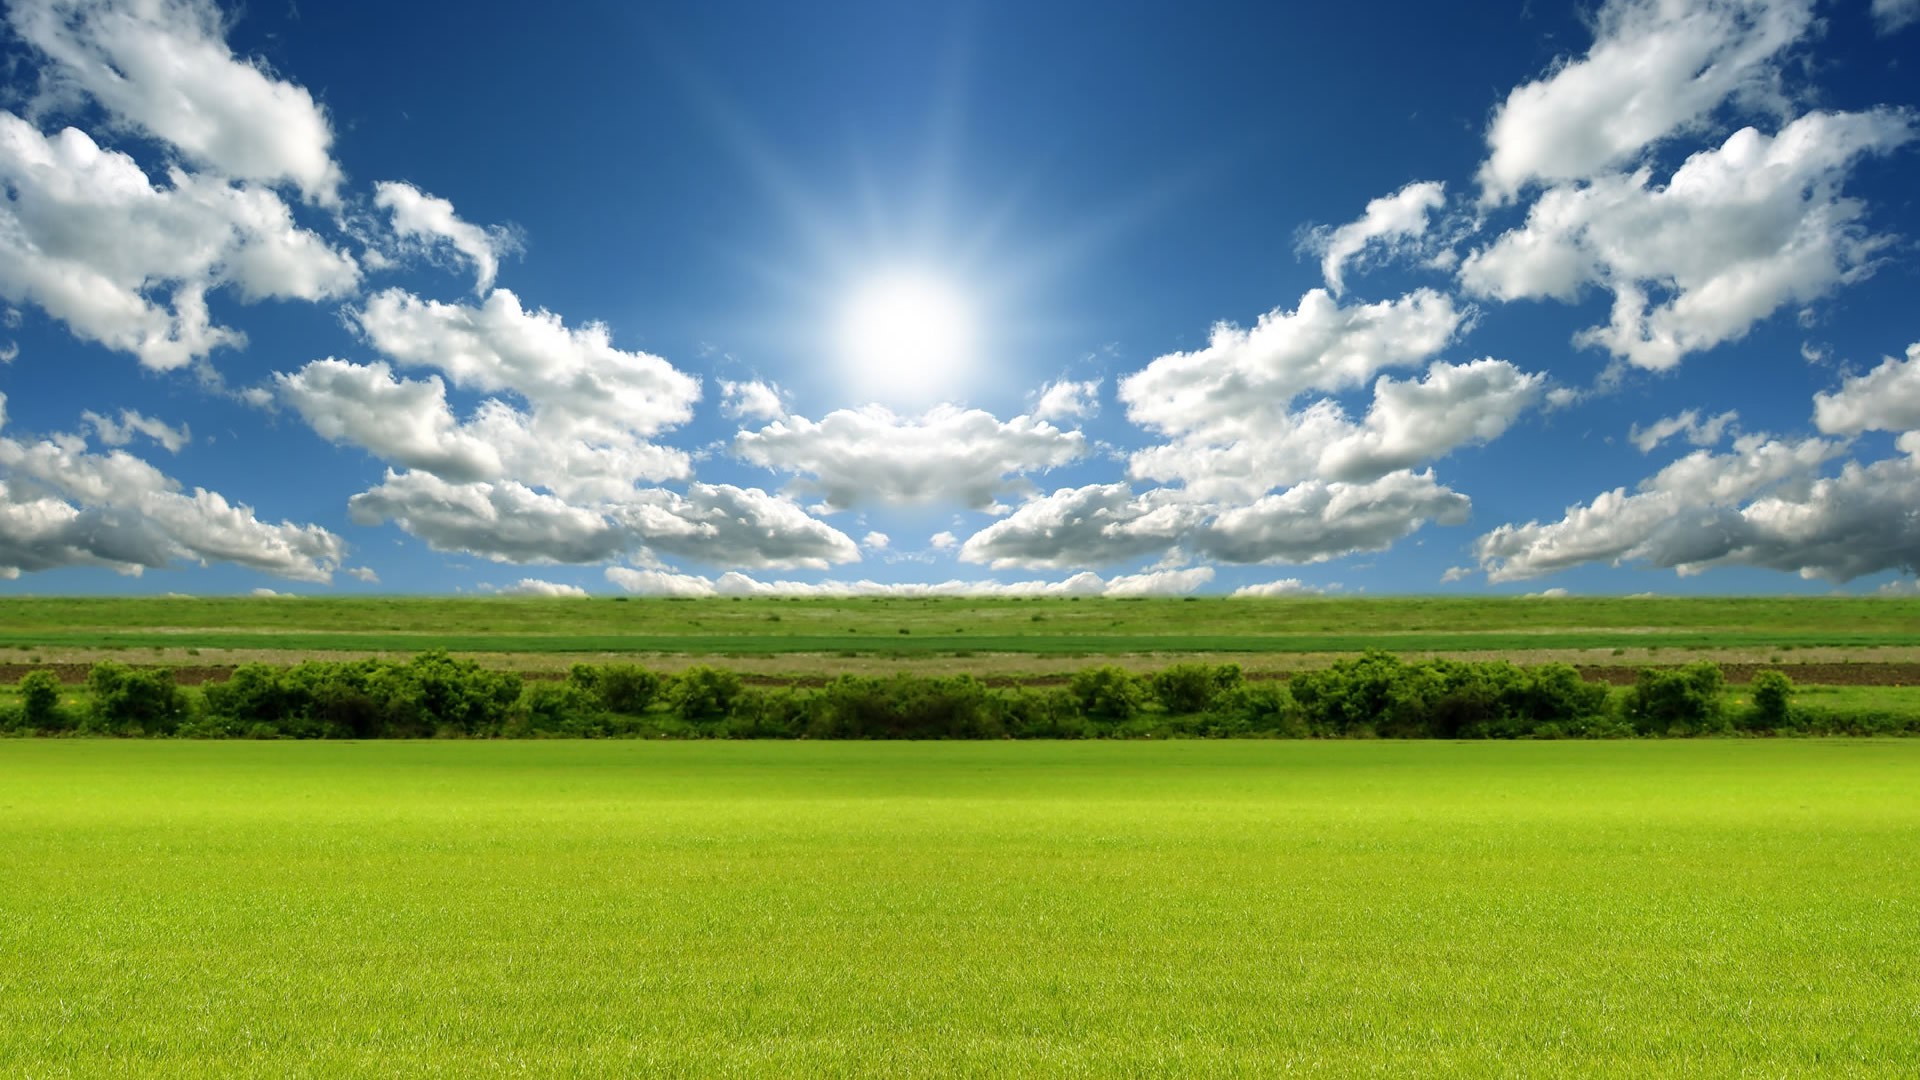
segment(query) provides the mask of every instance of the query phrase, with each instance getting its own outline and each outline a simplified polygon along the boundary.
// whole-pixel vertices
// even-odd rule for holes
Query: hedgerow
[[[176,686],[170,670],[104,662],[92,667],[81,706],[63,706],[60,682],[50,671],[31,671],[20,680],[15,707],[0,708],[0,730],[32,734],[329,739],[619,737],[770,739],[1401,738],[1490,739],[1697,736],[1729,733],[1920,734],[1920,716],[1847,714],[1792,707],[1793,683],[1781,672],[1763,672],[1753,681],[1750,706],[1728,710],[1723,673],[1712,663],[1640,672],[1636,684],[1617,695],[1563,663],[1524,667],[1501,661],[1414,660],[1378,651],[1291,676],[1289,681],[1250,682],[1236,665],[1177,664],[1146,676],[1109,664],[1074,673],[1063,686],[994,688],[972,676],[841,676],[818,688],[748,686],[737,672],[702,664],[671,675],[628,664],[575,665],[563,680],[527,680],[437,651],[395,660],[310,661],[289,667],[243,664],[227,679],[193,691]]]

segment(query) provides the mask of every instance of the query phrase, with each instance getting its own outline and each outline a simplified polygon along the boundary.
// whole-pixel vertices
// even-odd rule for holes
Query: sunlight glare
[[[848,376],[857,391],[889,404],[929,405],[962,382],[972,360],[973,338],[972,315],[963,297],[939,278],[915,273],[898,273],[874,279],[855,292],[845,308],[840,329]]]

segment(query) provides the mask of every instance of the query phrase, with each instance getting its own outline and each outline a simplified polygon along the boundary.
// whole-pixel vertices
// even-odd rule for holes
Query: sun
[[[964,383],[974,360],[974,315],[963,293],[939,276],[919,271],[895,271],[871,278],[852,292],[842,311],[839,343],[847,378],[857,392],[885,405],[929,406]]]

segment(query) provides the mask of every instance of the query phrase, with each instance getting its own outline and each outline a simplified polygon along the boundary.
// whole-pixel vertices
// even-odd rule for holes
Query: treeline
[[[52,672],[34,671],[21,678],[14,705],[0,707],[0,730],[28,734],[307,739],[587,737],[926,739],[1222,737],[1333,738],[1593,738],[1713,735],[1739,732],[1920,733],[1920,717],[1884,718],[1866,727],[1804,715],[1792,706],[1793,684],[1782,672],[1761,672],[1750,688],[1750,702],[1730,707],[1721,670],[1711,662],[1640,672],[1636,684],[1619,692],[1583,680],[1572,666],[1404,659],[1378,652],[1294,675],[1289,682],[1249,682],[1236,665],[1178,664],[1147,675],[1109,665],[1085,669],[1054,688],[992,688],[973,676],[841,676],[818,688],[753,688],[730,670],[700,665],[670,675],[627,664],[575,665],[563,681],[534,681],[432,651],[407,660],[312,661],[289,667],[249,664],[195,691],[175,685],[171,670],[103,662],[90,669],[85,696],[70,703]]]

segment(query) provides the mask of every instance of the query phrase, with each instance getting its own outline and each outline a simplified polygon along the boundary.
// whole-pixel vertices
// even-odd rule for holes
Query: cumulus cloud
[[[730,419],[774,421],[787,415],[781,389],[777,384],[756,380],[741,381],[719,380],[722,415]]]
[[[1338,587],[1330,586],[1325,587],[1308,584],[1297,578],[1284,578],[1271,581],[1243,586],[1233,591],[1230,595],[1235,598],[1267,598],[1322,595]]]
[[[1047,421],[1084,418],[1097,415],[1099,403],[1098,393],[1103,381],[1097,378],[1083,381],[1058,380],[1045,384],[1039,392],[1037,401],[1031,415],[1033,419]]]
[[[1148,572],[1105,579],[1086,571],[1059,581],[1000,582],[951,580],[937,583],[881,583],[868,580],[811,583],[779,580],[763,581],[735,571],[712,578],[667,570],[610,567],[605,572],[609,581],[628,592],[639,595],[677,597],[748,596],[882,596],[905,597],[959,596],[1139,596],[1191,594],[1212,580],[1214,573],[1210,567]]]
[[[353,259],[293,222],[289,208],[269,189],[171,169],[165,186],[156,186],[130,156],[99,147],[88,135],[71,127],[49,138],[14,114],[0,110],[0,295],[13,302],[38,305],[81,337],[137,356],[145,366],[162,370],[180,367],[219,348],[243,344],[244,334],[212,323],[206,302],[209,291],[229,286],[246,302],[270,298],[321,300],[345,295],[357,287],[360,269]]]
[[[513,481],[452,483],[426,472],[388,473],[383,483],[349,499],[349,512],[358,524],[392,521],[436,550],[471,554],[505,563],[591,563],[607,561],[645,547],[707,564],[763,568],[825,568],[832,564],[859,561],[858,549],[850,538],[786,500],[757,489],[695,482],[684,495],[663,489],[638,490],[618,501],[577,504]]]
[[[1247,505],[1225,509],[1192,535],[1190,542],[1202,555],[1227,563],[1316,563],[1357,552],[1383,550],[1431,520],[1447,526],[1465,523],[1471,504],[1467,497],[1436,483],[1430,471],[1418,473],[1403,470],[1364,484],[1318,481],[1305,482]]]
[[[1311,479],[1367,481],[1502,435],[1523,412],[1539,403],[1547,382],[1544,375],[1525,373],[1507,361],[1488,358],[1463,364],[1432,363],[1421,381],[1379,377],[1368,413],[1356,424],[1336,401],[1325,397],[1295,412],[1281,402],[1247,399],[1238,418],[1221,416],[1204,427],[1179,433],[1172,441],[1138,450],[1129,457],[1129,471],[1134,478],[1181,482],[1194,494],[1225,499],[1253,499],[1272,489]]]
[[[1790,441],[1755,434],[1737,438],[1730,453],[1694,452],[1644,481],[1633,494],[1620,487],[1570,508],[1559,522],[1501,526],[1476,541],[1476,553],[1491,582],[1522,580],[1587,563],[1639,561],[1689,574],[1717,565],[1757,566],[1837,582],[1887,570],[1913,570],[1920,557],[1920,483],[1920,438],[1909,433],[1900,439],[1901,455],[1866,464],[1847,460],[1835,476],[1821,476],[1820,468],[1843,452],[1843,444],[1818,438]]]
[[[1686,355],[1743,337],[1753,325],[1789,303],[1810,301],[1871,272],[1875,255],[1891,241],[1867,230],[1864,204],[1840,194],[1841,185],[1857,160],[1898,147],[1914,137],[1914,121],[1908,113],[1884,110],[1855,113],[1813,113],[1794,120],[1773,137],[1749,127],[1735,132],[1720,147],[1694,154],[1660,187],[1649,168],[1548,190],[1529,211],[1526,223],[1466,258],[1459,278],[1472,293],[1504,300],[1549,297],[1572,302],[1588,284],[1607,288],[1615,297],[1610,321],[1575,335],[1576,344],[1602,347],[1639,368],[1670,369]]]
[[[1394,193],[1371,200],[1360,219],[1332,229],[1322,228],[1310,232],[1306,246],[1321,253],[1323,278],[1335,297],[1344,293],[1344,271],[1347,264],[1358,261],[1371,246],[1391,252],[1401,250],[1426,234],[1431,213],[1445,204],[1444,183],[1428,181],[1411,183]]]
[[[1308,390],[1337,391],[1362,385],[1381,369],[1423,362],[1449,344],[1467,320],[1446,295],[1425,288],[1391,301],[1342,307],[1326,290],[1309,290],[1294,311],[1270,310],[1249,330],[1225,322],[1215,326],[1205,349],[1162,356],[1120,382],[1119,395],[1134,423],[1172,435],[1193,435],[1222,442],[1267,419],[1260,410],[1279,408]]]
[[[1892,34],[1920,21],[1920,0],[1872,0],[1871,11],[1878,32],[1882,35]]]
[[[482,227],[460,219],[451,201],[422,192],[406,182],[384,181],[375,185],[374,206],[390,211],[392,231],[404,241],[418,243],[430,251],[443,247],[451,249],[470,264],[476,276],[475,293],[484,294],[493,286],[501,256],[519,249],[519,242],[513,230],[502,226]]]
[[[1662,418],[1644,428],[1635,423],[1629,430],[1629,441],[1643,453],[1649,453],[1671,437],[1682,436],[1694,446],[1711,446],[1717,444],[1738,421],[1738,411],[1730,410],[1701,421],[1699,410],[1689,409],[1675,416]]]
[[[1814,396],[1814,420],[1821,432],[1834,435],[1852,435],[1871,430],[1900,432],[1920,429],[1920,342],[1907,347],[1905,359],[1888,357],[1868,374],[1846,379],[1839,390]]]
[[[381,581],[376,571],[369,567],[347,567],[345,572],[351,577],[360,582],[370,584],[377,584]]]
[[[333,204],[342,174],[330,155],[332,132],[325,113],[303,87],[275,78],[263,65],[235,57],[225,41],[225,20],[211,0],[14,0],[7,16],[14,30],[50,62],[42,73],[43,99],[51,104],[82,96],[98,102],[118,124],[165,141],[192,162],[227,177],[271,183],[291,182],[310,200]]]
[[[1024,415],[1004,422],[981,410],[942,405],[918,417],[900,417],[878,404],[861,408],[836,410],[817,423],[797,415],[736,437],[733,452],[748,463],[808,476],[831,508],[843,509],[866,503],[896,504],[951,499],[978,510],[990,507],[1011,476],[1069,464],[1085,454],[1085,436]]]
[[[1584,180],[1633,161],[1650,145],[1670,135],[1700,128],[1728,100],[1776,101],[1782,54],[1813,27],[1812,0],[1611,0],[1597,12],[1594,44],[1583,58],[1558,63],[1548,76],[1515,88],[1496,112],[1486,137],[1489,154],[1478,175],[1485,200],[1509,200],[1528,183]]]
[[[1105,564],[1163,552],[1207,516],[1208,508],[1172,491],[1158,490],[1136,496],[1125,482],[1063,489],[1032,500],[965,540],[958,555],[963,562],[988,564],[993,568],[1063,569]]]
[[[532,578],[522,578],[518,582],[492,590],[496,595],[553,598],[582,598],[590,596],[582,587]]]
[[[90,411],[82,413],[83,424],[92,428],[101,443],[111,446],[123,446],[128,444],[136,434],[150,438],[171,453],[176,453],[191,440],[191,433],[186,424],[176,428],[132,410],[121,409],[117,421]]]
[[[251,508],[202,488],[184,492],[179,482],[125,451],[91,452],[83,435],[55,434],[35,442],[0,436],[0,578],[68,566],[101,566],[131,575],[185,561],[230,563],[295,580],[329,582],[347,549],[340,538],[318,525],[263,522]],[[0,396],[0,424],[4,424],[4,396]]]
[[[870,531],[861,539],[861,546],[874,551],[886,550],[890,545],[890,539],[887,534],[877,531]]]
[[[647,435],[687,422],[700,392],[700,382],[656,355],[614,348],[609,329],[597,321],[569,329],[559,316],[544,310],[526,312],[513,292],[496,288],[479,307],[426,301],[396,288],[374,294],[353,317],[371,345],[401,366],[438,368],[457,387],[485,393],[512,391],[539,406],[568,414],[584,434]]]

